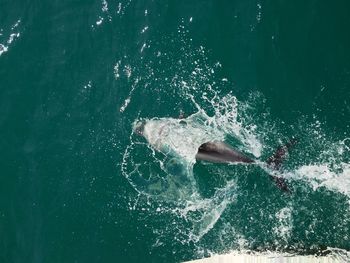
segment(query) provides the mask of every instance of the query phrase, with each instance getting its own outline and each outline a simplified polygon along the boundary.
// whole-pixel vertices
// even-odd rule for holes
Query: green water
[[[350,37],[348,33],[350,2],[343,0],[332,3],[325,1],[167,1],[150,0],[60,1],[26,1],[0,0],[0,221],[0,262],[177,262],[238,249],[289,251],[306,254],[329,247],[350,250],[350,144],[349,137],[350,117]],[[184,202],[171,200],[165,191],[157,195],[147,195],[147,187],[139,192],[137,178],[127,176],[137,167],[141,177],[158,176],[169,184],[172,174],[166,174],[158,161],[165,157],[158,153],[153,154],[143,139],[132,134],[132,124],[137,118],[177,117],[182,109],[188,117],[198,110],[192,99],[211,116],[229,93],[240,101],[236,107],[229,105],[225,109],[238,110],[239,125],[250,130],[263,147],[256,159],[265,160],[277,146],[292,136],[298,137],[299,142],[284,165],[284,174],[293,190],[291,195],[285,195],[275,187],[264,170],[257,166],[194,164],[193,175],[196,181],[197,205],[209,200],[211,204],[183,215]],[[198,238],[193,238],[202,225],[195,222],[209,210],[221,211],[210,229]],[[253,150],[236,138],[228,137],[231,143],[254,158]],[[203,92],[219,96],[215,103],[202,99]],[[184,186],[186,181],[179,181],[175,191]]]

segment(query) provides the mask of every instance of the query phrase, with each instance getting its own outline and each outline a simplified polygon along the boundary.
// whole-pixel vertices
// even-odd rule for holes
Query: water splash
[[[162,50],[157,44],[144,51],[152,60],[143,59],[137,62],[122,62],[133,67],[133,73],[128,80],[128,84],[138,80],[138,89],[131,84],[127,99],[121,108],[123,113],[126,107],[138,107],[143,116],[134,116],[135,122],[147,122],[146,137],[156,147],[151,147],[144,139],[131,132],[130,143],[123,154],[122,173],[137,193],[140,207],[144,196],[144,203],[151,203],[150,214],[172,218],[169,225],[154,227],[153,231],[157,236],[155,247],[164,245],[170,236],[177,242],[183,244],[196,243],[197,255],[226,251],[230,249],[249,249],[259,244],[269,244],[278,249],[284,248],[293,241],[298,226],[299,206],[303,206],[305,202],[303,196],[292,195],[287,202],[282,201],[286,198],[271,185],[272,193],[277,195],[265,200],[256,199],[259,203],[254,206],[257,215],[251,215],[252,228],[257,225],[261,217],[270,219],[263,227],[266,232],[271,234],[273,241],[256,233],[254,239],[250,235],[249,228],[242,228],[237,220],[224,215],[237,205],[237,201],[247,189],[238,181],[241,176],[251,177],[255,172],[248,168],[223,168],[209,165],[214,177],[221,177],[222,184],[208,195],[202,194],[195,171],[195,154],[200,144],[212,140],[226,140],[239,150],[258,159],[264,160],[289,136],[283,124],[269,115],[264,104],[263,94],[252,93],[247,100],[238,100],[233,91],[233,86],[229,79],[220,75],[221,63],[208,61],[208,51],[203,47],[194,47],[186,37],[186,30],[183,26],[178,29],[180,37],[175,41],[171,39],[165,43],[174,43],[174,53]],[[288,179],[295,187],[294,191],[310,194],[304,184],[311,186],[312,191],[323,188],[344,194],[349,199],[349,139],[334,140],[331,135],[324,132],[325,128],[316,118],[294,125],[292,132],[301,136],[299,143],[283,170],[274,173]],[[153,106],[143,107],[135,103],[143,96],[151,97],[158,108],[170,109],[167,118],[147,112]],[[184,109],[192,113],[182,120],[173,115]],[[342,226],[345,230],[348,222],[343,222]],[[255,185],[259,192],[263,186]],[[249,212],[253,208],[241,207]],[[261,167],[267,173],[271,173],[265,167]],[[312,246],[307,241],[305,246]],[[233,234],[227,238],[228,233]]]
[[[184,119],[167,118],[140,119],[135,121],[134,128],[138,126],[140,122],[145,123],[143,134],[149,143],[139,141],[136,134],[131,135],[132,144],[125,150],[122,170],[124,175],[130,182],[136,191],[153,198],[171,203],[176,203],[176,207],[171,211],[193,225],[187,236],[188,240],[197,242],[213,228],[228,204],[232,204],[235,199],[235,185],[234,180],[228,181],[224,187],[217,189],[212,197],[204,198],[200,195],[193,172],[196,154],[200,145],[209,141],[219,140],[224,141],[227,135],[236,137],[248,152],[252,145],[258,145],[257,149],[261,149],[260,141],[251,133],[251,126],[244,127],[237,117],[237,100],[231,93],[219,98],[213,88],[209,87],[204,99],[210,102],[213,108],[207,110],[213,113],[212,115],[203,110],[192,94],[186,93],[188,97],[198,109],[197,113],[191,115]],[[153,161],[149,164],[135,159],[136,156],[140,157],[149,155],[153,155]],[[158,172],[152,173],[155,164],[159,167]],[[143,151],[143,154],[138,155],[137,151]],[[256,156],[261,152],[255,151]],[[212,99],[207,99],[209,95]],[[130,163],[133,164],[129,169]]]
[[[278,225],[276,225],[273,229],[274,233],[285,241],[287,241],[290,239],[292,227],[293,227],[292,216],[292,209],[289,203],[289,206],[285,207],[278,211],[275,215],[278,221]]]
[[[21,22],[21,19],[18,19],[11,28],[8,38],[2,43],[0,43],[0,56],[5,53],[8,52],[9,48],[14,41],[19,38],[21,34],[18,29],[19,26]],[[0,35],[1,36],[4,34],[2,33]],[[3,31],[1,28],[1,32]],[[1,37],[0,40],[1,42]]]

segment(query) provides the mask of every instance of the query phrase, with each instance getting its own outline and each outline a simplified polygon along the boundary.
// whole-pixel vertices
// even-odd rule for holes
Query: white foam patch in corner
[[[305,152],[301,152],[301,164],[292,170],[285,173],[286,176],[294,180],[302,180],[308,183],[312,188],[315,191],[321,188],[326,188],[327,190],[340,193],[350,197],[350,138],[340,139],[333,140],[331,135],[326,134],[321,122],[316,119],[314,123],[308,124],[305,124],[310,126],[302,129],[306,130],[306,137],[309,138],[307,144],[303,147]]]
[[[325,187],[330,190],[339,192],[346,195],[346,196],[350,197],[350,164],[346,163],[341,163],[337,170],[330,168],[328,164],[321,164],[305,165],[300,167],[292,173],[293,178],[298,178],[303,179],[309,182],[313,189],[316,190],[321,187]]]
[[[20,25],[21,21],[22,20],[18,19],[15,24],[11,27],[11,32],[8,38],[5,43],[0,43],[0,56],[8,51],[10,46],[16,39],[20,37],[20,32],[14,32],[18,27]],[[1,29],[1,32],[3,32],[3,29]],[[3,35],[3,33],[0,34],[1,35]]]

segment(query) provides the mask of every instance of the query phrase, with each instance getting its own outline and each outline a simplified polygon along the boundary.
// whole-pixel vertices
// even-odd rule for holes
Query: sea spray
[[[129,79],[129,83],[139,80],[137,90],[132,86],[126,97],[131,99],[128,103],[129,108],[134,107],[136,102],[143,96],[151,96],[159,107],[166,106],[170,111],[159,115],[153,105],[141,106],[142,110],[134,118],[135,122],[145,122],[150,124],[146,132],[147,139],[160,147],[153,147],[143,138],[132,131],[130,137],[130,143],[123,154],[122,173],[138,194],[137,208],[148,207],[149,216],[166,223],[153,226],[153,231],[157,237],[153,247],[164,246],[170,239],[183,245],[195,244],[198,256],[236,249],[246,250],[263,249],[292,250],[297,247],[305,248],[316,246],[329,236],[343,240],[350,238],[345,230],[349,228],[349,221],[342,220],[337,230],[326,229],[319,224],[322,215],[314,202],[318,199],[318,191],[335,191],[345,195],[334,208],[334,214],[350,214],[341,208],[349,197],[347,178],[349,174],[349,144],[346,138],[335,139],[329,134],[325,133],[321,123],[316,119],[303,119],[291,127],[271,116],[266,108],[264,94],[253,92],[244,100],[237,100],[232,83],[226,78],[218,77],[221,67],[219,62],[210,63],[208,59],[208,51],[203,47],[196,48],[183,34],[178,40],[171,42],[181,46],[181,52],[164,52],[150,48],[146,52],[154,54],[151,61],[142,60],[138,66],[124,58],[122,64],[131,65],[133,72]],[[215,139],[227,141],[239,150],[258,160],[258,167],[225,166],[196,164],[195,153],[201,143]],[[271,156],[277,147],[287,141],[292,136],[297,137],[298,143],[281,170],[273,171],[264,165],[264,160]],[[283,195],[268,178],[267,173],[287,178],[292,187],[292,194],[288,196]],[[216,185],[212,191],[203,190],[198,183],[202,176],[201,171],[212,171],[210,181],[220,180],[220,185]],[[312,215],[311,225],[301,224],[306,213]],[[170,65],[166,69],[158,70],[160,64]],[[338,197],[328,196],[331,203]],[[178,118],[183,109],[186,116]],[[205,188],[210,188],[211,182],[206,182]],[[299,244],[294,243],[294,239],[301,240]],[[168,128],[163,131],[161,125]],[[239,200],[246,200],[243,204]]]

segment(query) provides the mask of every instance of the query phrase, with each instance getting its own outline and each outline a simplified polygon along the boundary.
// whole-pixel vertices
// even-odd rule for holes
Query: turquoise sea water
[[[0,0],[0,236],[0,262],[179,262],[234,250],[264,251],[268,250],[303,254],[328,253],[340,248],[343,254],[350,250],[350,68],[349,1],[341,0],[331,3],[327,1],[162,1],[152,0],[26,1]],[[293,136],[299,140],[278,175],[287,179],[293,193],[287,195],[278,190],[262,165],[245,166],[199,163],[187,165],[181,158],[174,161],[171,156],[154,151],[143,138],[132,133],[133,122],[140,119],[177,118],[183,111],[189,126],[204,122],[211,136],[222,136],[233,146],[262,163],[282,144]],[[186,129],[175,141],[186,142],[185,150],[190,149],[195,136]],[[206,115],[198,119],[193,116],[200,113]]]

